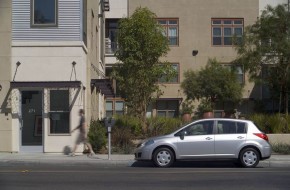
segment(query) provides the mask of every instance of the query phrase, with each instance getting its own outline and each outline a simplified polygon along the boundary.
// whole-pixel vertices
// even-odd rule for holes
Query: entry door
[[[21,137],[21,142],[20,151],[27,152],[43,152],[43,127],[42,106],[42,91],[22,91],[21,94],[21,102],[22,108],[21,106],[22,116]]]

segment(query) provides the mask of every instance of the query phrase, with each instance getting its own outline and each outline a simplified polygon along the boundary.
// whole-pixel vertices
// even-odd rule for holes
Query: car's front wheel
[[[168,148],[164,148],[166,147],[162,148],[158,148],[158,149],[154,151],[153,156],[153,161],[156,166],[161,167],[169,167],[173,164],[174,160],[174,155],[172,151]]]
[[[246,148],[242,150],[239,157],[240,162],[243,167],[252,168],[256,167],[258,165],[260,158],[259,154],[257,150],[253,148]]]

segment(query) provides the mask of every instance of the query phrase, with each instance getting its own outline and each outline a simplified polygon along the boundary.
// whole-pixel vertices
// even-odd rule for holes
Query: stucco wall
[[[1,84],[0,91],[0,151],[10,151],[12,146],[12,140],[11,142],[12,134],[12,124],[10,110],[11,112],[11,106],[9,103],[9,98],[7,95],[10,85],[11,68],[10,64],[11,58],[11,19],[11,0],[1,0],[0,3],[0,86]]]
[[[162,59],[172,62],[180,64],[180,81],[184,81],[183,73],[190,69],[197,70],[206,65],[209,58],[214,58],[223,63],[228,63],[235,59],[236,55],[237,55],[234,47],[213,47],[211,44],[211,18],[243,18],[245,26],[252,24],[256,21],[259,13],[259,0],[245,0],[241,1],[237,0],[195,0],[197,1],[181,0],[178,1],[174,0],[129,0],[129,16],[133,13],[137,7],[147,7],[156,14],[158,18],[179,18],[179,45],[175,47],[170,47],[170,50],[167,56]],[[166,88],[164,88],[164,97],[169,98],[176,98],[176,95],[182,93],[178,96],[184,97],[180,87],[178,84],[166,84]],[[250,97],[248,91],[252,91],[254,85],[246,81],[243,97],[246,98]],[[198,50],[197,56],[192,56],[192,50]]]
[[[11,76],[11,81],[15,80],[16,81],[70,81],[81,80],[85,86],[86,84],[86,53],[81,42],[30,42],[13,42],[12,55],[12,70],[13,76]],[[76,62],[75,69],[75,73],[73,67],[72,62]],[[17,68],[16,63],[20,61],[21,65]],[[16,68],[18,69],[15,75]]]

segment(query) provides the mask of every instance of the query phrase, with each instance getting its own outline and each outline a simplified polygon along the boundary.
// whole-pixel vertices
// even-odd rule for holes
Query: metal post
[[[108,160],[112,159],[111,158],[111,126],[109,126],[108,129]]]

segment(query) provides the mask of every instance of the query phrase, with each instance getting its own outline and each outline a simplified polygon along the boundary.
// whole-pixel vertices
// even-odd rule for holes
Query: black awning
[[[38,81],[30,82],[32,81],[26,82],[16,82],[14,81],[10,83],[12,89],[13,88],[31,87],[38,88],[80,88],[81,86],[81,81]]]
[[[104,94],[106,98],[109,97],[115,97],[115,94],[113,85],[113,81],[109,79],[91,79],[91,86],[98,88],[102,94]]]

